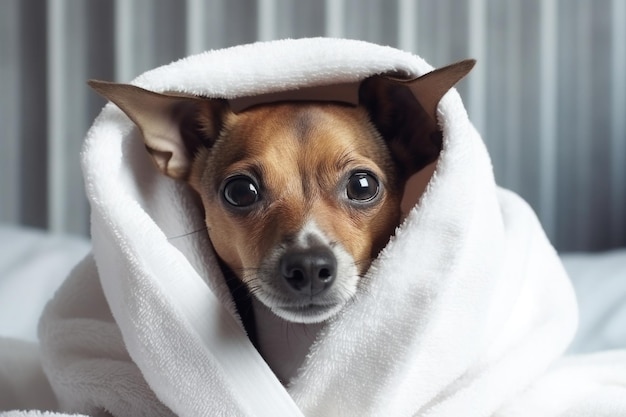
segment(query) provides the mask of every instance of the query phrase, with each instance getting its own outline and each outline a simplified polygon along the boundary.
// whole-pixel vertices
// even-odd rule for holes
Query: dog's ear
[[[433,71],[415,79],[405,80],[384,76],[373,76],[363,81],[359,91],[359,101],[369,112],[372,121],[386,141],[403,179],[407,179],[416,172],[436,160],[442,148],[442,134],[437,123],[437,105],[445,93],[449,90],[473,68],[475,60],[466,60]]]
[[[200,147],[211,147],[219,134],[223,118],[228,106],[225,100],[217,99],[208,99],[178,94],[164,94],[152,92],[133,85],[91,80],[87,83],[98,93],[115,104],[135,123],[142,133],[146,147],[156,165],[161,172],[170,177],[183,180],[188,178],[193,158]]]

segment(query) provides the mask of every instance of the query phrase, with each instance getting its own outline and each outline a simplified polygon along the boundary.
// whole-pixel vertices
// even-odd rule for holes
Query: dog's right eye
[[[256,185],[254,181],[248,177],[244,176],[239,176],[229,180],[224,187],[223,194],[224,200],[229,204],[235,207],[242,208],[250,206],[257,202],[259,199],[259,193]]]
[[[366,172],[356,172],[349,178],[347,186],[347,196],[350,200],[362,203],[370,202],[376,198],[379,194],[380,185],[377,179],[373,174]]]

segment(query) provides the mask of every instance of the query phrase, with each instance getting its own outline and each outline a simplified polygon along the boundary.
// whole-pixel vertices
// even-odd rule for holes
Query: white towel
[[[190,233],[203,228],[203,219],[187,186],[160,175],[152,165],[134,126],[115,105],[107,105],[87,135],[82,158],[87,193],[92,209],[93,253],[78,266],[45,311],[40,326],[42,364],[63,411],[96,415],[104,410],[115,416],[519,416],[557,416],[560,411],[578,409],[576,417],[624,409],[626,374],[593,357],[584,366],[558,361],[576,329],[576,307],[572,288],[558,258],[530,208],[518,196],[496,187],[488,155],[455,90],[441,100],[437,114],[444,134],[444,147],[426,191],[368,272],[368,287],[322,330],[298,374],[288,387],[283,387],[248,340],[241,325],[205,233]],[[173,91],[231,98],[309,86],[358,81],[379,72],[416,77],[433,69],[420,58],[394,49],[356,41],[317,38],[260,43],[204,53],[146,72],[133,83],[154,91]],[[607,408],[592,407],[599,398],[609,401]],[[577,395],[560,395],[571,387]],[[568,402],[555,408],[553,399]],[[618,354],[611,360],[626,363]],[[578,385],[569,376],[583,378]]]

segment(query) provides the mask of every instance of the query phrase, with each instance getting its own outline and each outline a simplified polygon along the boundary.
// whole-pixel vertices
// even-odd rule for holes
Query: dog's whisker
[[[292,323],[290,322],[285,322],[283,326],[282,325],[282,330],[284,334],[284,339],[286,342],[287,347],[291,348],[291,341],[290,336],[291,332],[290,331]]]
[[[180,235],[169,237],[166,239],[169,241],[186,237],[202,232],[207,231],[207,233],[210,229],[206,226],[204,226],[204,227],[187,233]]]
[[[374,258],[365,258],[363,259],[357,260],[352,263],[357,266],[368,264],[370,264],[376,259]]]

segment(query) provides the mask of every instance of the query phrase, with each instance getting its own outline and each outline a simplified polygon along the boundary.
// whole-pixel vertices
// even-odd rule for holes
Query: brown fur
[[[269,250],[296,233],[307,219],[315,219],[332,241],[341,242],[356,261],[366,261],[376,256],[388,240],[399,221],[399,207],[400,191],[390,153],[363,109],[335,104],[275,104],[250,109],[240,114],[228,114],[220,137],[213,147],[200,149],[193,163],[190,184],[201,195],[206,213],[206,221],[211,239],[219,256],[235,271],[258,266]],[[220,185],[228,176],[243,172],[259,173],[263,181],[264,203],[249,214],[234,213],[223,206],[219,199]],[[373,206],[358,210],[341,198],[348,174],[356,169],[373,171],[380,179],[383,189],[383,197]],[[361,274],[367,267],[369,262],[359,262]]]

